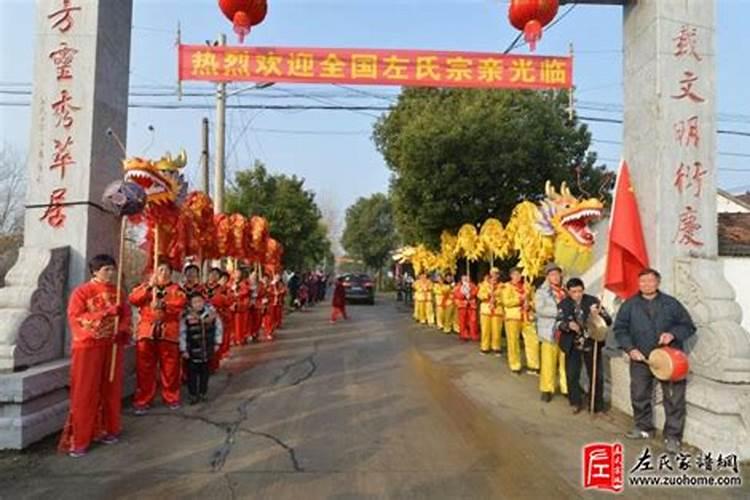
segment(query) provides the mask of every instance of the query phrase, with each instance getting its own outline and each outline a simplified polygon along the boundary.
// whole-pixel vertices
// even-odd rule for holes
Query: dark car
[[[371,305],[375,304],[375,291],[374,282],[368,274],[349,273],[341,276],[345,290],[345,295],[347,302],[363,301]]]

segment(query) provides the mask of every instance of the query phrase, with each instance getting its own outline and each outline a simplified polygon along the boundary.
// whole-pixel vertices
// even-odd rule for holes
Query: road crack
[[[311,378],[317,370],[317,364],[314,357],[318,354],[319,341],[314,341],[313,346],[313,352],[301,359],[296,360],[283,366],[278,374],[273,377],[269,385],[262,390],[252,395],[240,403],[237,407],[238,418],[234,421],[227,424],[225,441],[215,452],[211,461],[212,471],[217,472],[222,470],[236,442],[237,434],[242,431],[269,439],[273,441],[287,452],[295,472],[303,471],[297,458],[295,450],[278,437],[268,433],[245,429],[241,429],[241,425],[247,420],[250,406],[257,400],[275,389],[296,367],[308,365],[307,371],[290,382],[282,385],[289,387],[297,386]]]

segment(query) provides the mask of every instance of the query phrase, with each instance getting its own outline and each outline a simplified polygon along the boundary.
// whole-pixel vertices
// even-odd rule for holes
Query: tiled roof
[[[720,213],[718,216],[718,237],[719,255],[726,256],[746,256],[750,257],[750,213]]]

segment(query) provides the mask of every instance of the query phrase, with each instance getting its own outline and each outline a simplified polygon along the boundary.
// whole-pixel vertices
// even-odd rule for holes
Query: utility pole
[[[226,84],[223,82],[217,84],[216,123],[216,158],[214,196],[214,212],[218,214],[224,212],[224,195],[225,173],[225,130],[226,108]],[[226,46],[226,34],[221,34],[219,40],[220,46]]]
[[[209,194],[209,121],[207,117],[202,118],[201,135],[202,145],[200,161],[201,175],[201,188],[204,193]]]

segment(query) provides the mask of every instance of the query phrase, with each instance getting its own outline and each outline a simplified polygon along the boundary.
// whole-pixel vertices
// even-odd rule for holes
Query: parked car
[[[368,274],[352,273],[341,275],[343,279],[343,285],[345,289],[345,295],[347,302],[362,301],[374,306],[375,300],[375,288],[373,280]]]

